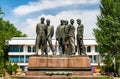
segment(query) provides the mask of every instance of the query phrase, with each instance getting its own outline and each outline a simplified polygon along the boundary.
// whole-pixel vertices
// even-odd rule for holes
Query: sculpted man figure
[[[70,54],[70,44],[69,46],[70,42],[69,44],[68,33],[68,21],[67,20],[63,21],[65,22],[66,33],[64,47],[65,45],[65,54],[68,55]]]
[[[36,40],[36,53],[38,56],[38,50],[41,49],[41,53],[43,53],[40,55],[44,55],[45,52],[45,55],[47,55],[46,48],[47,50],[47,46],[45,45],[47,45],[46,38],[47,32],[46,25],[44,23],[45,18],[43,17],[41,17],[41,23],[38,23],[36,26],[36,35],[37,33]]]
[[[68,25],[68,38],[70,43],[71,49],[71,55],[75,55],[75,28],[73,24],[74,24],[74,20],[72,18],[70,21],[70,25]]]
[[[66,32],[66,30],[64,22],[64,20],[60,20],[60,25],[57,27],[56,32],[56,40],[58,41],[59,45],[59,49],[60,55],[64,54],[64,46],[65,38],[66,34],[65,36]]]
[[[50,26],[50,20],[48,19],[46,20],[47,28],[47,40],[52,51],[53,55],[55,55],[54,50],[52,43],[52,38],[54,34],[54,30],[53,26]]]
[[[78,51],[79,55],[82,55],[82,52],[85,56],[86,55],[85,51],[85,47],[83,43],[83,37],[84,27],[81,23],[81,20],[79,19],[77,19],[77,25],[78,23],[77,32],[77,43]]]

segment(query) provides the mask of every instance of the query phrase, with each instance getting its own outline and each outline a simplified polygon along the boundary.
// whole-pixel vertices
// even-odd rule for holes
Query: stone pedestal
[[[49,57],[51,56],[46,57],[36,56],[32,56],[29,58],[28,67],[28,72],[26,72],[26,75],[31,76],[41,76],[39,75],[44,76],[46,76],[46,74],[44,73],[49,72],[72,72],[72,75],[83,75],[81,76],[86,75],[92,75],[92,72],[90,72],[90,61],[88,56],[75,56],[65,57],[53,56]]]

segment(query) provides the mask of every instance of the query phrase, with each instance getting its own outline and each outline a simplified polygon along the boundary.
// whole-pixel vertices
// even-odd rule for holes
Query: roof
[[[7,44],[10,45],[35,45],[35,41],[36,37],[14,37],[10,40],[8,40]],[[93,38],[85,38],[83,39],[84,45],[96,45],[97,44],[95,39]],[[54,38],[52,41],[54,45],[56,41],[56,40]]]

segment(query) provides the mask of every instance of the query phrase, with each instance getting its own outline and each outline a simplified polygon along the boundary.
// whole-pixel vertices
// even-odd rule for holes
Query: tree
[[[16,75],[17,71],[17,69],[20,67],[16,64],[18,63],[14,63],[12,66],[12,73],[13,71]]]
[[[0,75],[1,77],[3,73],[4,75],[4,54],[2,50],[0,50]]]
[[[4,51],[5,55],[5,58],[8,58],[8,53],[7,55],[9,48],[10,47],[4,44],[6,44],[6,40],[9,40],[13,37],[24,37],[27,35],[23,34],[22,33],[22,32],[18,30],[17,29],[15,26],[8,21],[4,21],[1,17],[0,20],[0,40],[1,38],[0,43],[0,49]]]
[[[10,68],[9,69],[6,65],[6,62],[9,62],[8,58],[9,60],[8,56],[9,46],[6,45],[6,40],[9,40],[13,37],[26,37],[26,34],[24,34],[16,28],[13,24],[8,21],[4,20],[3,17],[0,17],[0,50],[4,52],[1,52],[0,51],[0,55],[3,53],[4,53],[3,59],[4,61],[2,61],[0,59],[0,63],[1,62],[3,63],[4,62],[4,68],[5,67],[7,67],[8,71],[11,73],[9,70]],[[0,15],[4,15],[4,13],[1,9],[0,7]]]
[[[12,74],[12,65],[10,61],[6,61],[5,66],[6,71],[10,74]]]
[[[3,49],[5,44],[5,40],[10,39],[13,37],[26,37],[26,34],[24,34],[20,31],[12,24],[8,21],[3,20],[3,17],[0,17],[0,40],[1,38],[0,43],[0,49]],[[5,15],[5,14],[0,7],[0,15]]]
[[[120,62],[117,61],[120,61],[119,56],[120,58],[120,47],[119,49],[120,45],[120,1],[118,0],[101,0],[101,2],[100,9],[101,13],[97,18],[97,26],[99,27],[94,29],[94,33],[96,40],[98,44],[99,51],[102,56],[105,56],[105,58],[104,62],[106,65],[107,66],[110,68],[111,67],[116,69],[113,70],[116,70],[117,69],[120,67]],[[113,60],[115,57],[115,62],[117,66],[116,67],[118,68],[112,67],[114,65],[115,67]],[[118,70],[117,70],[117,74],[118,72]]]

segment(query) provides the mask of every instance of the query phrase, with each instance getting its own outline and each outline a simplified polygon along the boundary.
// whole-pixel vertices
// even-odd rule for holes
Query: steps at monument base
[[[30,71],[26,72],[27,77],[28,76],[33,76],[31,75],[38,76],[49,76],[45,74],[47,73],[45,72],[49,72],[47,71]],[[91,75],[92,75],[94,74],[90,71],[68,71],[73,73],[70,75],[72,75],[76,76],[74,75],[79,76],[81,76],[79,75],[84,76],[88,75],[86,76]],[[64,73],[65,72],[67,71],[60,71]],[[56,73],[55,75],[53,74],[52,76],[56,76]],[[63,76],[62,73],[61,76]],[[68,76],[66,75],[65,75],[66,77]],[[59,71],[54,71],[57,72]],[[51,72],[52,72],[52,71],[51,70]],[[59,73],[59,75],[60,75],[60,74]]]
[[[88,67],[89,68],[83,67],[80,68],[79,66],[79,68],[75,67],[70,68],[66,68],[62,67],[64,68],[60,68],[54,67],[55,68],[51,67],[41,67],[43,68],[39,67],[30,67],[29,66],[28,71],[88,71],[92,70]]]

